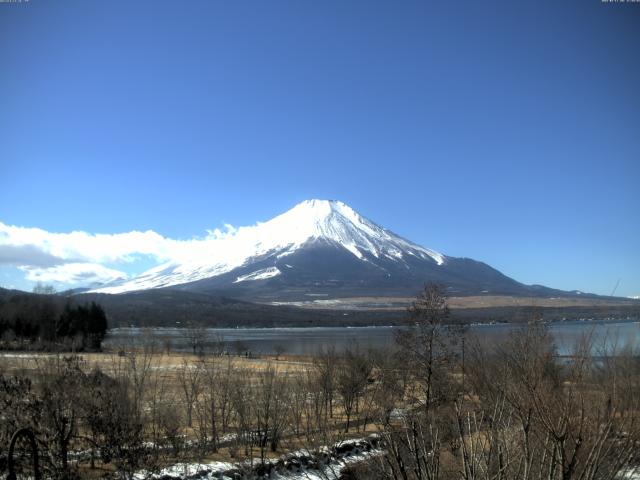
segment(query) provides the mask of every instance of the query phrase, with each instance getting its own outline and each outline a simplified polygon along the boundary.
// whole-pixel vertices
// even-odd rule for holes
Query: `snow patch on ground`
[[[206,480],[240,478],[248,479],[269,478],[281,480],[323,480],[338,479],[342,471],[346,466],[373,458],[383,453],[378,447],[380,437],[373,435],[365,439],[354,439],[336,443],[333,447],[321,447],[315,452],[304,450],[299,450],[283,456],[278,460],[269,461],[263,466],[254,460],[253,467],[248,461],[237,464],[225,462],[195,463],[179,463],[166,468],[157,473],[151,473],[144,471],[138,472],[132,477],[136,480]]]
[[[617,477],[621,480],[640,480],[640,467],[635,467],[631,468],[631,467],[626,469],[619,473]]]
[[[212,462],[203,464],[197,463],[179,463],[166,468],[157,474],[151,474],[145,471],[135,473],[133,477],[136,480],[145,480],[165,478],[178,479],[207,479],[220,478],[220,475],[230,471],[236,468],[234,464],[226,462]],[[229,478],[224,476],[221,478]]]

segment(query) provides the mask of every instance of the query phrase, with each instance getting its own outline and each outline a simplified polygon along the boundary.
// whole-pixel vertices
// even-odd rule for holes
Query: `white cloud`
[[[209,240],[217,240],[229,238],[233,236],[238,232],[237,228],[230,224],[224,224],[225,232],[218,228],[211,230],[207,230],[208,235],[207,238]]]
[[[51,232],[38,228],[9,225],[0,222],[0,267],[16,267],[26,274],[24,279],[31,281],[54,282],[64,284],[80,284],[85,285],[98,282],[104,283],[129,276],[118,268],[132,273],[134,262],[141,257],[150,257],[158,263],[184,263],[204,260],[221,261],[229,257],[231,262],[235,257],[242,258],[243,247],[253,245],[253,227],[236,228],[228,224],[222,229],[207,230],[207,236],[180,240],[165,237],[152,230],[107,234],[94,234],[82,231],[63,233]]]
[[[103,266],[103,265],[91,263],[68,263],[66,264],[45,268],[23,266],[19,268],[26,273],[26,279],[34,282],[57,283],[68,285],[88,285],[97,283],[101,284],[120,279],[126,279],[127,275],[123,272]]]
[[[218,238],[229,235],[235,229],[226,225],[227,232],[222,232],[216,229],[203,239],[176,240],[164,237],[153,231],[135,231],[112,234],[93,234],[81,231],[66,233],[56,233],[37,228],[14,226],[0,222],[0,267],[16,267],[23,272],[27,281],[51,282],[69,285],[87,285],[97,283],[104,283],[129,277],[125,272],[112,268],[116,264],[125,264],[133,262],[140,256],[150,256],[158,262],[176,260],[190,256]]]
[[[168,239],[151,230],[143,232],[137,231],[115,234],[92,234],[80,231],[76,231],[69,233],[53,233],[37,228],[31,228],[7,225],[0,221],[0,245],[5,251],[10,248],[20,249],[22,254],[29,250],[33,253],[37,252],[58,259],[59,263],[78,262],[109,263],[134,261],[134,254],[151,255],[161,260],[172,258],[172,252],[179,242]],[[9,263],[12,259],[5,256],[0,255],[0,262]],[[25,258],[13,260],[12,264],[25,264]]]

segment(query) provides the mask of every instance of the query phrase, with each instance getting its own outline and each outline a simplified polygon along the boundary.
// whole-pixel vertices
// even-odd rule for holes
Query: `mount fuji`
[[[132,279],[94,289],[93,293],[116,294],[153,289],[166,289],[218,294],[261,301],[307,300],[311,298],[328,298],[414,295],[426,281],[442,283],[452,295],[462,296],[479,294],[543,296],[569,293],[538,286],[523,285],[486,264],[472,259],[451,257],[404,239],[361,215],[343,202],[330,200],[307,200],[269,221],[252,226],[240,228],[198,245],[183,258],[157,266]]]

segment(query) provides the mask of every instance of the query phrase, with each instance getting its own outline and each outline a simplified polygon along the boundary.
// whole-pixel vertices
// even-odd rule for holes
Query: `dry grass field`
[[[79,357],[85,371],[89,372],[95,368],[108,372],[132,354],[140,356],[145,353],[141,350],[136,351],[131,349],[123,357],[117,351],[111,351],[71,354],[73,353],[11,352],[0,352],[0,371],[5,373],[18,372],[28,373],[38,371],[47,359],[74,355]],[[250,358],[232,355],[215,357],[221,364],[229,359],[237,369],[261,372],[272,366],[280,372],[289,374],[302,371],[312,365],[312,358],[304,356],[282,355],[278,357],[266,355],[258,358]],[[201,360],[200,356],[182,352],[173,352],[169,353],[152,353],[149,358],[153,369],[165,372],[170,375],[176,372],[185,364],[195,364]]]
[[[549,298],[533,297],[523,297],[504,295],[476,295],[478,296],[448,297],[448,304],[451,309],[470,309],[508,307],[553,307],[557,308],[568,307],[595,307],[640,306],[640,301],[633,299],[606,297],[599,298],[589,297],[553,297]],[[405,310],[415,298],[411,297],[350,297],[346,298],[323,300],[313,300],[297,302],[283,302],[277,303],[307,308],[318,309],[341,309],[394,311]]]

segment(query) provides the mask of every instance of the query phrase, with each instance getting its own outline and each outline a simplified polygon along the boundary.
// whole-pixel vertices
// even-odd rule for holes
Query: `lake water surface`
[[[222,338],[228,351],[233,353],[237,350],[248,350],[253,354],[271,354],[280,349],[289,354],[306,355],[314,355],[321,349],[333,346],[340,352],[349,346],[358,345],[361,349],[386,347],[393,344],[395,332],[402,327],[318,327],[313,328],[211,328],[201,331],[204,341],[210,348],[215,338]],[[556,341],[559,355],[569,354],[578,340],[585,334],[591,335],[597,348],[630,345],[640,348],[640,322],[635,320],[617,321],[606,321],[579,321],[552,323],[548,325]],[[104,342],[106,346],[131,345],[142,345],[154,342],[160,348],[165,348],[168,344],[173,351],[186,351],[190,349],[187,330],[178,328],[155,328],[151,329],[131,328],[119,328],[111,330]],[[509,334],[522,326],[514,324],[470,325],[467,335],[489,342],[501,342],[508,338]]]

